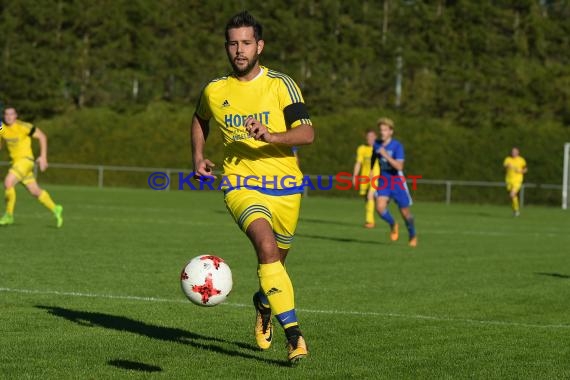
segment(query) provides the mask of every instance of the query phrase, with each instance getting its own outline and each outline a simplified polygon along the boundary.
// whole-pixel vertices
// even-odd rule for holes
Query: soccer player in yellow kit
[[[293,287],[284,265],[295,231],[299,214],[303,179],[291,147],[313,143],[314,131],[301,92],[296,84],[290,77],[260,65],[258,59],[264,47],[261,25],[246,10],[231,18],[226,26],[226,52],[233,70],[232,74],[213,80],[203,90],[191,125],[192,147],[195,176],[202,180],[211,175],[214,164],[203,155],[210,120],[222,134],[224,154],[222,181],[226,206],[238,225],[251,241],[257,255],[260,290],[255,293],[253,299],[256,314],[255,335],[258,346],[262,349],[268,349],[272,343],[273,332],[271,319],[273,314],[284,329],[288,344],[288,360],[293,364],[308,354],[307,346],[300,329],[295,310]]]
[[[507,190],[511,198],[512,202],[513,215],[516,217],[520,216],[519,201],[518,195],[523,183],[524,175],[527,171],[527,165],[526,161],[520,154],[518,147],[513,147],[511,151],[511,155],[505,158],[503,165],[506,171],[506,176],[505,181]]]
[[[366,144],[359,145],[356,151],[356,160],[353,171],[354,185],[359,191],[359,195],[363,196],[365,202],[365,228],[373,228],[375,225],[374,214],[375,208],[374,189],[369,182],[363,183],[357,179],[357,176],[369,178],[371,169],[370,164],[373,151],[373,145],[377,137],[376,132],[370,129],[366,131]],[[372,177],[378,176],[381,173],[379,167],[376,161],[373,170]]]
[[[56,220],[56,224],[58,228],[62,226],[63,222],[62,214],[63,210],[62,205],[56,205],[50,196],[48,192],[39,187],[34,176],[33,168],[35,163],[32,148],[32,138],[38,139],[40,143],[40,154],[37,160],[39,167],[42,172],[46,170],[48,166],[47,157],[47,137],[40,129],[35,127],[31,124],[20,121],[14,107],[7,107],[4,111],[4,121],[0,135],[0,141],[6,144],[11,160],[11,166],[4,181],[6,208],[6,212],[0,220],[0,225],[9,225],[14,223],[14,212],[16,200],[16,196],[15,185],[20,181],[37,200],[52,212]]]

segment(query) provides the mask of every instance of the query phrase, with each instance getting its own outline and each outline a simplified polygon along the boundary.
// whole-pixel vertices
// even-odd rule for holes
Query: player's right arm
[[[199,178],[208,176],[212,176],[211,170],[215,165],[209,159],[205,158],[203,154],[206,141],[209,131],[209,122],[200,118],[198,115],[194,115],[191,128],[191,138],[193,161],[195,176]]]
[[[191,136],[192,155],[195,177],[199,179],[202,177],[212,177],[212,169],[215,165],[211,161],[204,157],[204,149],[209,132],[209,120],[212,116],[209,106],[208,97],[208,86],[206,86],[202,92],[193,118],[190,132]]]

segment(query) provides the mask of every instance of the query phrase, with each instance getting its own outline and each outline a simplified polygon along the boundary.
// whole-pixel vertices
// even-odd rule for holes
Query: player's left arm
[[[246,129],[251,137],[269,143],[280,144],[292,146],[297,145],[308,145],[313,143],[314,139],[314,130],[312,125],[303,123],[284,132],[270,133],[267,127],[252,117],[248,117],[245,123]]]
[[[291,79],[286,85],[283,81],[277,93],[278,100],[281,108],[287,129],[285,132],[275,132],[271,133],[266,126],[252,117],[248,117],[245,122],[245,127],[251,137],[269,143],[282,144],[290,146],[297,145],[308,145],[313,143],[315,135],[308,111],[299,88]]]
[[[42,172],[46,170],[48,166],[47,154],[48,152],[48,143],[46,134],[40,129],[33,127],[31,136],[39,141],[40,147],[40,154],[36,161],[37,161]]]
[[[404,168],[404,160],[402,159],[395,159],[390,157],[388,158],[387,156],[387,160],[393,168],[399,171],[402,171]]]

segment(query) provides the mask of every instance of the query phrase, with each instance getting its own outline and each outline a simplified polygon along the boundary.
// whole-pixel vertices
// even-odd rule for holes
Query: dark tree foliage
[[[287,72],[300,84],[313,114],[342,113],[346,108],[371,107],[396,108],[409,115],[443,118],[466,127],[501,127],[543,120],[570,125],[570,6],[567,0],[481,0],[385,0],[381,1],[341,0],[258,1],[236,0],[199,1],[195,0],[1,0],[0,5],[0,97],[4,102],[17,104],[30,117],[45,117],[75,108],[110,107],[120,110],[135,109],[157,100],[192,105],[206,80],[229,70],[223,47],[223,28],[228,17],[242,9],[247,8],[264,24],[266,44],[263,60],[264,65]],[[401,82],[401,94],[396,91],[396,82]]]

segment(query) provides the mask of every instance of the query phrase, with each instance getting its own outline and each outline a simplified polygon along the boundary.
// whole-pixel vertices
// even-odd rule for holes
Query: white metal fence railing
[[[48,163],[50,168],[74,170],[92,170],[97,172],[97,188],[104,188],[105,178],[105,172],[136,172],[145,173],[164,172],[170,179],[172,174],[182,173],[189,174],[191,169],[173,168],[140,167],[126,166],[76,164]],[[451,204],[453,187],[457,187],[461,186],[468,187],[493,187],[502,188],[505,186],[504,182],[473,181],[455,180],[422,179],[415,179],[417,185],[433,185],[445,187],[445,204]],[[560,191],[563,195],[563,186],[555,184],[546,184],[524,183],[520,192],[520,204],[524,206],[525,193],[525,189],[534,188],[554,190]],[[328,175],[307,175],[312,181],[331,177]],[[0,161],[0,166],[9,166],[10,162]],[[33,168],[37,177],[38,170],[37,165]],[[305,187],[305,196],[308,196],[309,188]],[[170,191],[170,185],[163,190]]]
[[[445,188],[445,204],[451,204],[452,196],[452,188],[461,186],[470,187],[486,187],[505,188],[505,182],[474,181],[454,180],[424,179],[419,178],[414,181],[419,185],[439,185]],[[525,189],[536,188],[562,191],[562,185],[548,184],[524,183],[519,194],[521,208],[524,204],[525,194]],[[322,175],[309,175],[312,181],[321,178],[327,178],[330,176]],[[308,187],[305,187],[305,196],[308,196]]]

